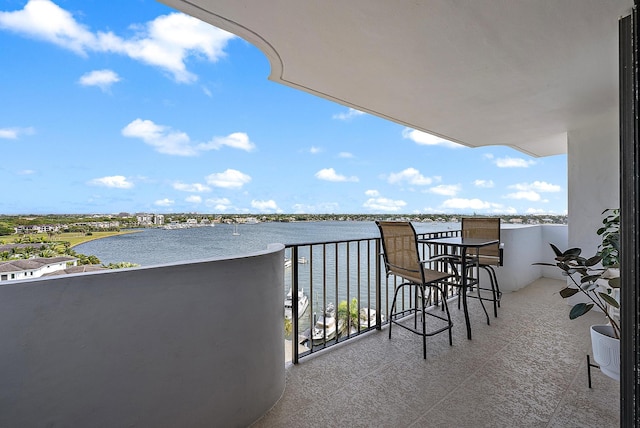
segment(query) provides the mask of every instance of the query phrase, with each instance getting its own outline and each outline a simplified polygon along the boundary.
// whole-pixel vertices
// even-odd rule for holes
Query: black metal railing
[[[381,253],[382,249],[379,237],[360,239],[294,244],[287,244],[285,252],[285,303],[285,336],[291,343],[291,362],[296,363],[302,358],[375,329],[379,329],[388,322],[388,313],[395,288],[402,281],[394,276],[386,277]],[[415,297],[407,292],[398,299],[397,310],[410,312]],[[418,238],[431,238],[459,236],[459,230],[418,234]],[[420,249],[426,259],[445,249],[421,244]],[[438,296],[428,304],[439,305]],[[438,269],[448,269],[443,263]]]

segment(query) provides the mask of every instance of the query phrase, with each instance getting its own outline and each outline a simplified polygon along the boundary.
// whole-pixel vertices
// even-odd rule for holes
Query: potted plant
[[[581,248],[572,248],[562,252],[555,245],[550,244],[555,254],[555,264],[547,263],[536,263],[537,265],[556,266],[562,270],[564,275],[569,276],[570,282],[560,293],[562,298],[568,298],[580,293],[586,298],[586,302],[576,303],[571,309],[569,315],[570,319],[578,318],[596,307],[603,312],[608,322],[606,325],[597,325],[591,326],[592,347],[594,359],[603,373],[619,381],[620,354],[619,350],[620,326],[618,312],[620,306],[619,299],[619,215],[619,209],[608,209],[603,212],[603,227],[598,229],[597,234],[602,237],[602,241],[598,248],[597,254],[589,258],[581,257]]]

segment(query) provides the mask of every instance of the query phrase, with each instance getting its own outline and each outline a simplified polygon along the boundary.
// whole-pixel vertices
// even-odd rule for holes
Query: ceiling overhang
[[[618,115],[618,18],[630,12],[634,0],[565,0],[551,1],[476,0],[470,1],[437,0],[411,1],[332,0],[312,1],[286,0],[159,0],[165,4],[239,36],[258,47],[270,60],[272,80],[467,146],[507,145],[537,157],[566,153],[568,133],[603,115]]]

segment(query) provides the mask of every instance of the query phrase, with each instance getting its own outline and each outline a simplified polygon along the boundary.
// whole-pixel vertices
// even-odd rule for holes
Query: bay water
[[[141,229],[134,233],[109,237],[88,242],[74,247],[77,252],[88,255],[94,255],[104,264],[123,262],[129,262],[145,266],[191,260],[199,260],[214,257],[226,257],[237,256],[263,250],[271,243],[296,244],[379,237],[379,233],[374,221],[324,221],[320,222],[266,222],[254,224],[240,224],[237,229],[238,235],[234,235],[234,224],[217,224],[213,227],[198,227],[168,230],[160,228]],[[459,229],[460,223],[430,222],[432,223],[414,223],[417,233]]]
[[[94,240],[74,247],[77,252],[98,257],[103,264],[129,262],[144,266],[210,258],[239,256],[267,249],[268,244],[276,243],[289,244],[304,244],[380,237],[374,221],[324,221],[320,222],[270,222],[236,225],[230,224],[217,224],[213,227],[208,226],[178,229],[146,228],[132,233]],[[366,284],[361,291],[356,292],[357,285],[345,286],[345,272],[326,272],[322,262],[317,262],[312,269],[300,268],[300,289],[310,298],[310,305],[299,320],[301,330],[308,330],[330,302],[335,306],[341,301],[357,297],[363,307],[374,307],[375,293]],[[427,223],[412,223],[418,233],[460,229],[460,223],[431,222]],[[285,270],[285,294],[292,286],[291,268]],[[334,249],[330,245],[324,254],[330,265],[334,265]],[[302,247],[299,256],[310,258],[318,256],[309,253],[309,247]],[[351,284],[357,284],[358,273],[355,269],[348,273]],[[368,265],[362,264],[360,278],[367,278]],[[334,286],[336,274],[341,276],[340,286]],[[389,302],[382,302],[385,313]],[[377,255],[371,254],[372,260]],[[287,249],[286,256],[290,254]]]

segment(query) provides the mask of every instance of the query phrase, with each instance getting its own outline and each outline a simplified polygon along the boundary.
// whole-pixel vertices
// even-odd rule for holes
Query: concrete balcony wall
[[[504,266],[497,268],[496,271],[501,290],[506,292],[519,290],[539,278],[544,277],[559,279],[564,279],[559,269],[551,267],[536,266],[532,263],[541,262],[553,263],[554,254],[548,243],[552,243],[561,249],[566,249],[568,240],[568,228],[564,225],[534,225],[514,228],[501,228],[501,239],[504,244]],[[487,284],[488,279],[485,272],[481,272],[481,281]]]
[[[285,385],[283,337],[283,273],[284,246],[272,245],[265,251],[237,258],[212,260],[5,283],[0,288],[0,426],[82,426],[89,427],[142,426],[227,427],[248,425],[267,411],[282,395]]]

